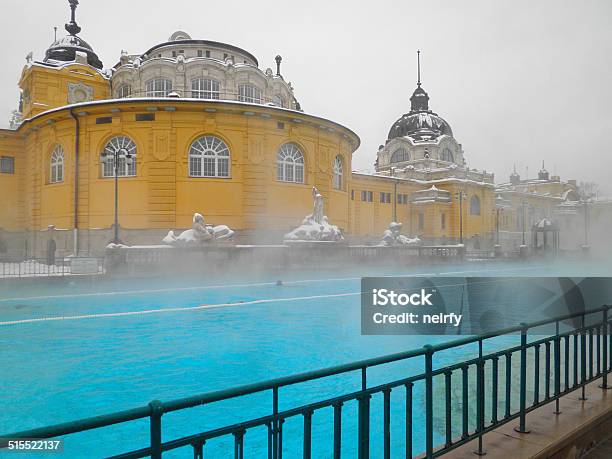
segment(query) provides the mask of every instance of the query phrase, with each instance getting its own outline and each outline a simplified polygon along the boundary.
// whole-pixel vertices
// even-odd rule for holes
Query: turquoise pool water
[[[0,434],[49,425],[144,405],[154,399],[167,400],[401,351],[452,338],[412,336],[360,336],[359,273],[347,271],[310,273],[286,276],[279,287],[275,277],[204,282],[191,279],[144,281],[63,282],[44,285],[4,284],[0,289],[0,352],[2,408],[0,412]],[[265,394],[163,416],[164,441],[269,413],[272,396]],[[65,437],[64,457],[101,457],[147,446],[149,421],[145,420]],[[381,275],[437,274],[458,275],[610,275],[607,266],[484,265],[471,264],[460,266],[442,266],[367,273]],[[281,409],[359,388],[359,374],[349,374],[280,391]],[[313,416],[313,457],[330,457],[332,411],[324,409]],[[421,361],[412,361],[369,371],[369,384],[397,379],[421,370]],[[302,418],[287,420],[284,433],[284,458],[301,457]],[[346,404],[343,413],[343,457],[355,457],[356,405]],[[403,391],[393,391],[392,440],[394,451],[403,451]],[[372,457],[379,457],[382,443],[382,396],[372,398]],[[245,436],[245,457],[256,458],[265,457],[266,430],[254,429]],[[413,428],[415,453],[423,449],[421,387],[415,387],[415,415]],[[223,438],[206,444],[205,457],[224,458],[233,455],[233,438]],[[450,352],[440,356],[437,363],[451,362],[459,356]],[[192,451],[183,448],[167,457],[190,457]],[[8,453],[9,457],[29,457],[23,454]],[[462,349],[461,358],[475,349]]]

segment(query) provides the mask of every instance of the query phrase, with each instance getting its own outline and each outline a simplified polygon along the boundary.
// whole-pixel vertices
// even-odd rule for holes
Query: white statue
[[[331,241],[335,242],[343,240],[343,235],[338,227],[329,223],[327,218],[324,214],[324,202],[322,196],[314,186],[312,191],[313,201],[313,213],[305,217],[301,225],[285,235],[284,239],[288,241]]]
[[[384,231],[382,240],[379,245],[382,246],[400,246],[419,245],[421,242],[419,238],[410,238],[405,236],[401,234],[402,223],[396,222],[391,222],[388,229]]]
[[[198,213],[194,213],[192,228],[183,232],[177,237],[173,231],[169,231],[168,235],[163,238],[163,243],[174,246],[198,246],[210,241],[231,239],[235,232],[225,225],[214,226],[205,223],[204,217]]]

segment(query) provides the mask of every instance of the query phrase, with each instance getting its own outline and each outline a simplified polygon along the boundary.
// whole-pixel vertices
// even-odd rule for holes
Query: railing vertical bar
[[[358,455],[359,459],[369,459],[369,406],[371,395],[365,393],[358,396],[359,413],[358,416],[358,436],[359,440],[358,449]]]
[[[149,403],[150,411],[150,437],[151,459],[161,459],[162,455],[162,450],[161,445],[162,441],[161,428],[161,419],[163,412],[163,406],[160,401],[156,400]]]
[[[599,324],[596,328],[596,376],[600,376],[601,374],[601,339],[602,323],[601,327]]]
[[[337,402],[339,403],[334,404],[334,444],[333,448],[334,454],[334,459],[341,459],[341,430],[342,408],[342,402]]]
[[[550,341],[546,341],[545,344],[545,400],[548,400],[550,397],[550,389],[551,367],[551,345]]]
[[[482,340],[478,340],[479,348],[479,358],[476,366],[477,390],[476,398],[477,402],[477,424],[476,429],[478,433],[478,448],[474,453],[479,456],[484,456],[486,453],[483,448],[483,438],[482,438],[485,426],[484,418],[485,410],[485,385],[484,381],[485,373],[485,362],[483,358],[483,345]]]
[[[433,350],[431,345],[424,345],[425,353],[425,374],[426,404],[425,408],[426,414],[426,458],[429,459],[433,458],[433,373]]]
[[[203,459],[203,449],[205,442],[206,441],[203,441],[193,442],[192,447],[193,447],[194,459]]]
[[[512,358],[512,354],[513,353],[509,352],[505,354],[505,400],[505,418],[509,418],[511,415],[511,388]]]
[[[587,377],[587,332],[585,326],[585,314],[583,313],[581,317],[581,367],[581,379],[580,383],[581,387],[581,395],[580,400],[586,400],[585,388]]]
[[[303,413],[304,421],[304,431],[303,435],[304,439],[303,450],[303,459],[311,459],[312,451],[312,416],[313,412],[311,410],[307,410]]]
[[[569,367],[570,363],[569,356],[570,346],[569,339],[569,335],[564,336],[564,358],[565,362],[564,367],[564,374],[565,384],[564,388],[566,392],[570,387],[569,372]]]
[[[390,425],[391,421],[390,408],[390,403],[391,389],[387,388],[383,390],[384,402],[384,459],[391,459],[391,432]]]
[[[589,337],[588,350],[589,348],[588,363],[588,375],[589,380],[593,378],[594,356],[594,343],[593,334],[594,330],[591,326],[588,331]]]
[[[561,350],[561,346],[559,332],[559,323],[557,320],[555,324],[556,328],[556,332],[554,342],[554,385],[555,407],[555,414],[560,414],[559,399],[561,383],[561,356],[560,354]]]
[[[452,444],[452,426],[451,413],[452,415],[451,406],[452,401],[451,398],[452,371],[447,371],[444,373],[445,377],[445,437],[446,435],[445,445],[448,449]]]
[[[609,365],[608,361],[609,355],[608,342],[609,336],[608,309],[606,305],[603,311],[602,324],[602,332],[601,330],[602,338],[602,368],[603,372],[602,379],[602,384],[599,386],[603,389],[608,389],[612,388],[608,385],[607,381],[609,369]]]
[[[467,438],[469,430],[468,405],[468,375],[469,367],[466,365],[461,367],[462,373],[462,438]]]
[[[280,457],[279,448],[279,441],[280,429],[278,416],[279,404],[279,390],[276,385],[273,389],[273,413],[274,417],[272,425],[272,455],[273,459],[277,459]]]
[[[539,395],[540,377],[539,379],[540,373],[540,345],[536,344],[534,347],[534,389],[533,404],[536,405],[539,403]]]
[[[243,449],[244,435],[245,431],[243,430],[239,430],[241,431],[234,432],[234,458],[237,459],[243,459],[244,455],[244,447]]]
[[[578,337],[578,333],[574,333],[573,336],[573,382],[574,382],[573,386],[574,388],[579,385],[578,366],[579,365],[578,360],[579,350]]]
[[[519,425],[514,429],[520,433],[529,433],[526,427],[526,395],[527,387],[526,389],[527,377],[527,338],[528,326],[523,323],[521,333],[520,360],[520,388],[519,386],[520,394],[519,401],[520,405],[519,410]],[[547,380],[549,378],[547,370]]]
[[[492,418],[491,423],[495,425],[498,421],[498,371],[499,359],[496,355],[494,358],[493,356],[492,373]]]
[[[412,443],[412,419],[413,383],[409,382],[405,385],[406,393],[406,417],[405,432],[406,458],[412,458],[412,450],[413,452]]]

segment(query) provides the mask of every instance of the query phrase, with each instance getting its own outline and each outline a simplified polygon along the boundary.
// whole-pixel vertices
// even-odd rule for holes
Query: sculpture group
[[[329,223],[328,218],[324,214],[323,198],[315,186],[312,190],[313,202],[313,213],[305,217],[302,224],[284,236],[285,241],[295,242],[299,241],[310,242],[326,241],[324,242],[338,242],[344,239],[341,230],[336,226]]]
[[[199,246],[208,242],[231,239],[235,232],[225,225],[213,226],[205,223],[204,217],[200,213],[195,213],[193,219],[192,228],[183,232],[177,237],[173,231],[169,231],[167,235],[163,240],[165,244],[173,246]]]

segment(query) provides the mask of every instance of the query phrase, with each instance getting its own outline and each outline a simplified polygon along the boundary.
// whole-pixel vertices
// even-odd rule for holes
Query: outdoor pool
[[[0,288],[0,352],[2,408],[0,415],[0,434],[14,432],[142,406],[155,399],[164,401],[416,348],[453,337],[393,336],[361,336],[360,331],[359,274],[344,269],[341,274],[325,272],[286,275],[281,286],[276,283],[277,277],[218,281],[170,280],[105,280],[96,283],[65,280],[48,284],[3,284]],[[268,393],[169,414],[163,417],[163,441],[270,413],[271,399]],[[610,275],[612,270],[608,265],[472,264],[371,272],[375,275],[405,275],[420,274],[462,276]],[[149,428],[147,419],[65,437],[64,457],[102,457],[148,446]],[[359,387],[359,373],[355,373],[280,391],[281,409]],[[333,412],[329,410],[313,416],[313,457],[331,457]],[[420,359],[370,371],[369,384],[397,379],[422,370]],[[284,458],[301,457],[302,418],[288,419],[283,434]],[[343,413],[343,457],[355,457],[356,405],[347,404]],[[371,427],[371,457],[380,457],[382,437],[382,398],[372,398]],[[392,446],[398,452],[403,446],[403,400],[404,394],[394,390]],[[266,429],[253,429],[245,436],[245,458],[266,457]],[[227,458],[233,455],[233,438],[225,437],[206,445],[205,458]],[[423,450],[422,424],[421,391],[416,389],[414,433],[415,452]],[[193,457],[189,448],[163,455],[169,457]],[[458,358],[455,350],[440,357],[438,364]],[[4,452],[0,457],[38,457]]]

